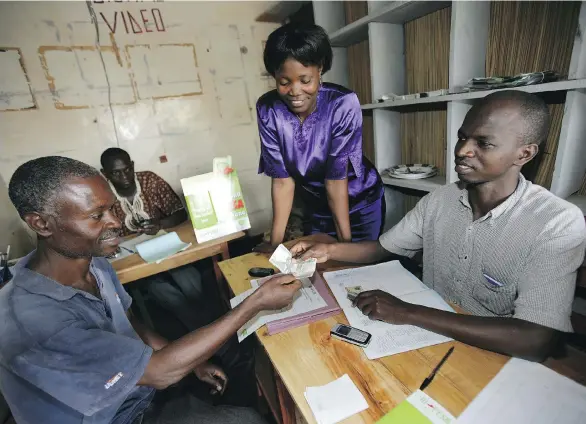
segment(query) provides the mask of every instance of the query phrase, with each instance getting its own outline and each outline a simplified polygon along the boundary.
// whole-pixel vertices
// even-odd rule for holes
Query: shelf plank
[[[368,23],[375,22],[397,24],[402,24],[451,5],[451,1],[410,1],[394,1],[387,5],[382,6],[366,16],[330,34],[330,39],[333,47],[345,47],[368,39]]]
[[[439,175],[429,178],[413,180],[392,178],[385,175],[381,177],[384,184],[390,186],[400,187],[412,189],[426,192],[430,192],[446,184],[445,176],[439,176]]]
[[[534,93],[573,90],[586,88],[586,79],[578,79],[574,80],[568,80],[511,88],[491,90],[485,90],[468,92],[444,95],[444,96],[427,97],[415,99],[390,101],[378,103],[365,104],[360,107],[364,110],[379,109],[391,109],[420,104],[468,100],[482,98],[491,93],[504,90],[511,89],[519,90]]]
[[[299,10],[304,4],[309,3],[309,1],[280,1],[269,3],[269,7],[260,15],[256,19],[256,21],[261,22],[276,23],[281,24],[286,19],[293,14]]]

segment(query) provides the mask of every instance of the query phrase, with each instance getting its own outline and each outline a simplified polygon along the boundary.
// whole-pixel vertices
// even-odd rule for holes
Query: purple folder
[[[268,334],[273,335],[294,328],[317,321],[324,319],[342,312],[335,299],[331,294],[325,282],[318,272],[315,273],[311,280],[316,290],[320,294],[327,305],[321,308],[302,314],[268,323],[267,326]]]

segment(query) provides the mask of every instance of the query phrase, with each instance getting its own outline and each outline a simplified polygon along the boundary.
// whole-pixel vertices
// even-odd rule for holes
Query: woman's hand
[[[329,250],[331,245],[323,243],[316,243],[305,241],[300,241],[293,246],[290,250],[294,258],[304,260],[312,258],[316,259],[318,263],[322,263],[328,261],[330,257],[330,253]]]
[[[262,242],[253,248],[253,252],[268,254],[272,254],[276,248],[276,246],[274,246],[267,242]]]

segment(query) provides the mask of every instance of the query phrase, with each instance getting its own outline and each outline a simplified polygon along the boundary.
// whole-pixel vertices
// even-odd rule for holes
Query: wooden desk
[[[228,246],[229,241],[242,237],[246,234],[242,231],[214,240],[199,244],[196,240],[192,224],[190,220],[165,231],[170,232],[175,231],[183,242],[192,243],[189,248],[176,254],[160,263],[146,263],[137,253],[111,263],[121,283],[125,284],[200,260],[211,257],[220,295],[225,303],[229,306],[228,291],[218,264],[218,259],[226,260],[230,258]],[[146,308],[145,301],[139,289],[131,291],[141,313],[142,318],[148,327],[155,328]]]
[[[114,262],[112,264],[122,284],[124,284],[165,271],[185,265],[199,260],[211,257],[213,261],[216,277],[219,281],[222,276],[218,266],[218,255],[223,260],[229,259],[228,242],[242,237],[245,235],[242,231],[211,241],[199,244],[196,240],[195,235],[191,222],[189,220],[175,227],[165,231],[170,232],[175,231],[183,242],[192,243],[190,247],[184,251],[180,252],[158,264],[154,263],[150,264],[145,262],[138,254],[134,254]]]
[[[446,343],[375,360],[369,360],[360,348],[331,338],[328,332],[335,323],[348,323],[343,314],[272,336],[267,335],[265,326],[257,331],[257,335],[292,399],[308,423],[316,422],[303,394],[307,386],[318,386],[326,384],[347,373],[367,400],[370,407],[365,411],[348,419],[344,423],[374,423],[419,387],[451,345],[455,346],[455,350],[426,391],[431,396],[457,417],[480,391],[498,372],[507,361],[508,357],[476,348],[457,342]],[[230,287],[236,295],[250,288],[248,269],[252,267],[271,267],[266,256],[254,253],[221,262],[219,265]],[[283,423],[295,422],[295,417],[291,415],[287,397],[279,392]],[[327,263],[317,269],[321,272],[337,268],[341,265]]]

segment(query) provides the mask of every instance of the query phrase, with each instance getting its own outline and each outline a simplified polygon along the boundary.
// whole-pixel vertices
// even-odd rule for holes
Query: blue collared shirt
[[[152,354],[152,349],[142,342],[125,314],[132,301],[122,286],[109,262],[102,258],[94,258],[89,269],[98,283],[102,299],[98,299],[89,293],[65,286],[25,267],[34,252],[18,262],[14,269],[14,279],[0,290],[0,387],[18,424],[65,424],[108,423],[123,424],[130,423],[150,403],[155,389],[137,385]]]

